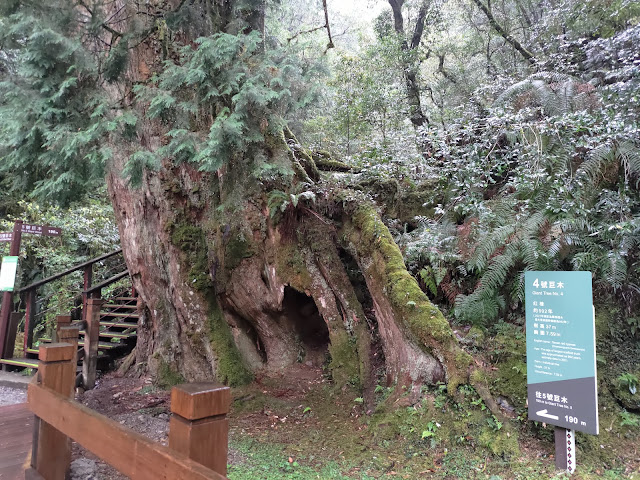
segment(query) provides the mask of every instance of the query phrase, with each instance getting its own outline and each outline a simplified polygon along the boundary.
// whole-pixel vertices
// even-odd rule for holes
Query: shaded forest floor
[[[257,378],[253,384],[232,390],[234,400],[230,417],[230,435],[229,476],[230,480],[323,479],[433,478],[438,479],[545,479],[559,476],[554,467],[553,427],[535,426],[513,413],[508,426],[502,425],[469,395],[455,402],[440,388],[424,391],[421,401],[412,405],[411,395],[396,394],[387,389],[378,388],[377,405],[369,410],[351,389],[336,390],[320,369],[300,364],[273,376]],[[169,415],[168,392],[153,387],[149,379],[119,378],[112,374],[104,377],[95,390],[82,394],[80,401],[159,442],[166,442]],[[578,436],[578,471],[572,479],[640,478],[640,454],[636,427],[635,431],[606,436],[606,444],[598,444],[595,456],[591,440],[605,441],[605,437]],[[99,464],[90,477],[99,479],[125,478]],[[75,458],[92,457],[79,449]]]

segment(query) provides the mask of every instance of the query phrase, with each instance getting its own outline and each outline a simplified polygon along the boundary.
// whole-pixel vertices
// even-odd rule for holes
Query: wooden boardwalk
[[[24,478],[24,464],[31,448],[33,433],[33,415],[28,408],[26,403],[0,407],[0,480],[15,480]]]

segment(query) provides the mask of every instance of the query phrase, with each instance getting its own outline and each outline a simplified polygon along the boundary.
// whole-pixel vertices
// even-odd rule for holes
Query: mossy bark
[[[466,371],[472,359],[460,348],[447,321],[439,310],[433,305],[407,270],[400,251],[380,217],[372,205],[355,201],[347,207],[343,227],[343,235],[349,249],[357,260],[366,278],[368,288],[374,301],[379,330],[382,338],[386,361],[388,381],[410,385],[448,381],[450,391],[455,391],[458,384],[466,378]]]

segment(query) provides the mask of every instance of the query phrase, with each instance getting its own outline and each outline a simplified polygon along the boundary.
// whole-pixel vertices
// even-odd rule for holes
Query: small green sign
[[[525,292],[527,347],[527,372],[529,419],[598,435],[595,335],[595,324],[592,294],[592,276],[590,272],[525,272]]]
[[[2,260],[2,264],[0,270],[0,291],[6,291],[10,292],[14,290],[16,274],[17,270],[18,262],[18,256],[5,256]]]

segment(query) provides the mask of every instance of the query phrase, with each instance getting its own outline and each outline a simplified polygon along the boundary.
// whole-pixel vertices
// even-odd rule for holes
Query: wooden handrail
[[[168,447],[161,445],[98,413],[74,401],[72,393],[75,376],[75,347],[67,342],[40,346],[40,365],[37,382],[32,381],[28,387],[28,404],[36,419],[34,425],[34,443],[31,459],[25,471],[25,478],[42,478],[46,480],[63,480],[67,475],[71,458],[71,439],[75,441],[122,473],[135,480],[178,479],[211,480],[226,480],[228,422],[226,418],[231,401],[230,388],[210,383],[184,384],[173,388],[171,409],[174,415],[171,420]]]
[[[99,284],[95,285],[88,289],[82,292],[86,294],[91,294],[102,289],[119,280],[129,275],[129,271],[124,271],[109,278]]]
[[[227,478],[190,459],[186,455],[161,445],[86,407],[61,395],[50,389],[36,384],[30,384],[28,388],[28,397],[29,407],[38,418],[72,439],[125,475],[133,479],[149,480],[166,479],[221,480]]]
[[[50,282],[54,281],[74,272],[85,268],[86,267],[103,260],[107,259],[116,255],[122,253],[122,249],[120,249],[115,251],[87,261],[81,264],[79,264],[64,271],[33,283],[22,288],[16,291],[15,293],[20,293],[37,288]]]

